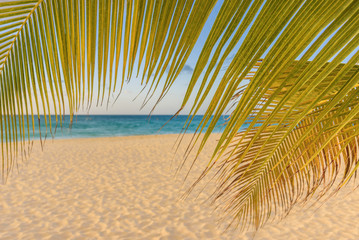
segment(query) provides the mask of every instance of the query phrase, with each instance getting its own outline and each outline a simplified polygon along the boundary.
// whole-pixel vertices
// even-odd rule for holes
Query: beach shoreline
[[[210,182],[199,195],[202,184],[186,199],[181,199],[186,190],[197,178],[208,162],[220,134],[211,136],[207,145],[199,157],[188,178],[183,185],[184,176],[187,172],[193,152],[183,170],[175,176],[176,168],[181,162],[188,143],[193,134],[186,134],[176,154],[174,147],[178,134],[151,135],[93,138],[59,139],[47,139],[42,152],[39,140],[35,141],[32,153],[27,164],[19,163],[19,172],[14,169],[6,184],[2,186],[2,193],[0,197],[0,227],[0,239],[182,239],[252,239],[253,231],[241,233],[232,229],[223,233],[226,222],[218,225],[222,214],[215,211],[208,199],[215,188],[215,182]],[[349,190],[344,190],[315,211],[310,210],[295,210],[281,222],[269,223],[255,234],[255,239],[355,239],[359,234],[359,193],[356,192],[346,195]]]

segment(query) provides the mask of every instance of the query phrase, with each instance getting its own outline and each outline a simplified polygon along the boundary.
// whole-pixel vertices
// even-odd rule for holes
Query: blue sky
[[[189,82],[196,62],[213,24],[220,8],[224,0],[220,0],[215,6],[205,25],[193,50],[186,64],[181,73],[166,96],[157,106],[153,114],[174,114],[180,107]],[[155,94],[150,102],[142,109],[141,108],[142,102],[146,95],[145,91],[138,96],[139,93],[143,87],[140,84],[141,78],[136,79],[134,76],[129,83],[125,85],[121,94],[117,101],[106,110],[106,106],[102,106],[98,107],[94,106],[90,109],[90,114],[148,114],[152,109],[159,95],[159,91]],[[207,101],[204,106],[198,114],[203,114],[210,101]],[[181,112],[184,114],[188,113],[190,109],[187,107]],[[80,111],[79,114],[88,113],[84,111]],[[193,102],[194,97],[190,98]],[[157,90],[161,90],[160,86]],[[134,97],[137,99],[133,101]]]

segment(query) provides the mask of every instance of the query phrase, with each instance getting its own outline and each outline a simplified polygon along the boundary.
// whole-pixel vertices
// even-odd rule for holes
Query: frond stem
[[[17,38],[23,28],[28,20],[34,12],[38,7],[44,0],[39,0],[33,8],[26,17],[21,25],[12,42],[6,55],[5,56],[3,63],[3,65],[0,69],[0,76],[5,66],[6,62],[7,58],[8,60],[8,56],[9,56],[14,44],[15,44]]]

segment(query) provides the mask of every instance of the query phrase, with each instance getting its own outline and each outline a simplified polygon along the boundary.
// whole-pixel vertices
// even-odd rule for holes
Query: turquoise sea
[[[170,121],[172,115],[153,115],[150,117],[147,115],[79,115],[74,117],[73,125],[70,128],[70,117],[65,115],[65,120],[60,128],[59,123],[56,128],[55,118],[52,116],[52,131],[54,134],[56,130],[55,138],[81,138],[104,137],[122,136],[143,135],[166,134],[176,134],[180,133],[186,121],[187,117],[186,115],[182,115],[175,117]],[[203,116],[195,116],[186,133],[194,133]],[[47,135],[46,132],[44,117],[42,115],[40,119],[41,133],[42,138],[51,138],[51,134],[48,127]],[[226,116],[222,116],[213,132],[223,132]],[[37,119],[36,117],[35,132],[34,137],[31,129],[30,135],[37,139],[40,137]]]

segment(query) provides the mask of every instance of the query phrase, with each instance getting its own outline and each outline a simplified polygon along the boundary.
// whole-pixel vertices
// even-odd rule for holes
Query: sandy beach
[[[33,151],[28,164],[20,164],[19,173],[15,168],[5,185],[1,185],[0,206],[0,239],[252,239],[253,232],[240,232],[232,230],[225,232],[223,226],[217,225],[220,216],[206,200],[214,188],[214,183],[210,183],[196,199],[196,191],[185,200],[180,198],[187,188],[200,173],[207,162],[218,135],[214,135],[201,156],[185,184],[182,182],[187,168],[175,177],[174,172],[181,160],[186,147],[186,143],[191,135],[186,135],[186,140],[174,157],[173,145],[178,135],[153,135],[151,136],[140,136],[105,138],[57,140],[47,140],[44,151],[41,151],[39,142],[35,142]],[[318,209],[295,209],[284,221],[269,223],[257,232],[254,239],[359,239],[359,190],[348,195],[352,188],[348,187]]]

